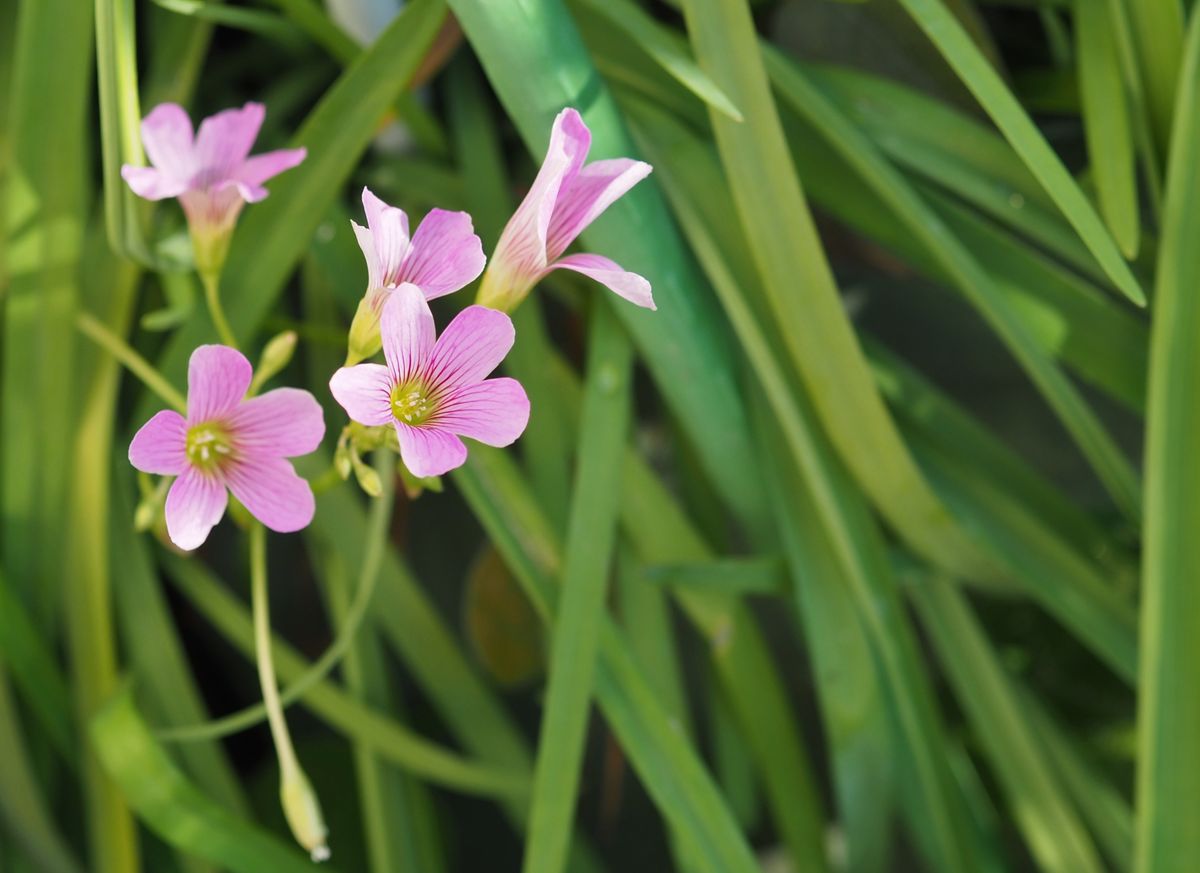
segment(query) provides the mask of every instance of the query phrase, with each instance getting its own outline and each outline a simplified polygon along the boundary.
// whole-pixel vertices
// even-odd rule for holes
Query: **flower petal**
[[[335,372],[330,381],[330,391],[352,420],[367,426],[376,426],[388,423],[392,420],[390,397],[394,383],[388,368],[382,365],[366,363],[350,367],[344,367]]]
[[[500,274],[512,277],[517,284],[530,283],[547,267],[547,237],[559,191],[581,168],[590,147],[590,133],[576,110],[568,108],[559,113],[555,120],[548,149],[539,172],[526,196],[508,222],[494,251],[492,268]]]
[[[423,373],[430,385],[448,392],[458,387],[480,382],[499,365],[513,345],[515,334],[511,319],[504,312],[472,304],[455,317],[437,340]]]
[[[381,339],[386,361],[394,384],[403,384],[420,371],[434,346],[435,328],[431,310],[420,289],[414,285],[406,283],[390,293],[384,306],[381,318]]]
[[[277,175],[300,164],[305,159],[307,152],[305,148],[272,151],[247,158],[237,170],[236,181],[239,192],[247,202],[259,202],[267,196],[268,192],[262,186],[264,182]]]
[[[575,254],[560,259],[552,265],[551,269],[565,268],[580,273],[601,283],[623,298],[639,306],[652,310],[657,308],[652,296],[650,283],[642,276],[625,270],[608,258],[594,254]]]
[[[226,508],[227,498],[225,486],[217,477],[207,475],[191,467],[187,467],[171,486],[165,504],[165,518],[169,538],[180,549],[193,550],[204,542],[212,528],[221,518]]]
[[[155,168],[124,165],[121,170],[121,175],[136,195],[149,200],[159,200],[179,196],[188,190],[189,186],[186,180],[170,176]]]
[[[308,454],[318,448],[325,431],[322,408],[310,391],[293,388],[277,388],[241,403],[227,419],[239,457],[294,457]]]
[[[476,279],[482,271],[486,260],[479,237],[474,233],[471,217],[467,213],[433,209],[424,218],[414,234],[401,270],[402,280],[418,285],[427,299],[433,299],[458,290]]]
[[[226,345],[201,345],[193,352],[189,361],[188,380],[188,406],[187,423],[195,424],[224,417],[233,411],[244,397],[252,378],[252,368],[248,360],[238,351]]]
[[[307,526],[314,516],[315,500],[309,483],[296,474],[292,464],[283,458],[264,458],[239,461],[232,464],[225,471],[226,483],[235,496],[253,516],[273,531],[284,533],[297,531]]]
[[[142,121],[141,129],[144,148],[152,164],[165,175],[186,182],[195,172],[193,149],[193,131],[192,124],[185,110],[176,103],[164,103],[155,107]]]
[[[649,164],[626,158],[619,158],[594,162],[585,167],[560,189],[547,236],[547,258],[552,261],[557,259],[578,236],[585,229],[616,200],[653,171]]]
[[[421,477],[439,476],[463,464],[467,456],[467,448],[460,438],[448,431],[433,427],[413,427],[396,421],[395,425],[399,440],[401,457],[405,465],[414,476]]]
[[[382,266],[375,247],[373,236],[370,230],[351,220],[351,224],[368,269],[368,292],[383,288],[382,277]]]
[[[143,472],[162,475],[178,475],[187,467],[186,448],[186,436],[187,426],[183,416],[173,410],[164,410],[157,413],[142,426],[135,435],[129,447],[128,458],[133,467]]]
[[[200,183],[207,187],[226,181],[236,180],[236,173],[248,156],[261,127],[265,114],[265,108],[261,103],[248,102],[241,108],[227,109],[205,119],[201,124],[196,138],[195,149],[196,171]]]
[[[365,186],[361,195],[371,237],[375,269],[372,273],[371,287],[386,287],[400,283],[401,267],[410,245],[408,220],[404,210],[387,205]],[[372,258],[362,241],[362,235],[356,230],[360,245],[371,266]]]
[[[439,409],[436,418],[436,427],[498,447],[508,446],[524,432],[529,419],[530,407],[528,396],[519,382],[510,378],[496,378],[459,388]]]

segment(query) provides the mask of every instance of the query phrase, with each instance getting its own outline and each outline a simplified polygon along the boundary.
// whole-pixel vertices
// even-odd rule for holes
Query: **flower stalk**
[[[279,693],[271,649],[265,527],[255,523],[250,532],[252,608],[258,673],[268,720],[281,771],[280,795],[285,817],[297,842],[308,852],[314,861],[325,861],[331,856],[327,843],[328,832],[317,796],[297,758],[284,715]]]
[[[201,270],[200,275],[204,289],[206,302],[213,322],[222,343],[234,349],[238,348],[236,338],[226,317],[221,303],[219,290],[220,282],[219,272]]]

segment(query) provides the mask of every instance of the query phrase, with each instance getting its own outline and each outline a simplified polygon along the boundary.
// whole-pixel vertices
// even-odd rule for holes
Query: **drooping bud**
[[[261,386],[284,369],[290,361],[294,353],[297,343],[297,334],[291,329],[280,333],[268,341],[261,354],[249,391],[251,395],[255,394]]]
[[[292,767],[286,767],[281,780],[280,796],[285,817],[296,840],[309,854],[314,862],[321,862],[329,859],[330,853],[327,843],[328,832],[317,796],[303,771],[296,765]]]

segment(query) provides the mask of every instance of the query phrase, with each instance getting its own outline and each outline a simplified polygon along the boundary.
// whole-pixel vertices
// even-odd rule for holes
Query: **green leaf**
[[[1120,58],[1109,11],[1103,4],[1089,0],[1077,0],[1075,7],[1076,38],[1085,130],[1091,167],[1101,210],[1111,232],[1127,258],[1135,257],[1138,249],[1140,225],[1133,135],[1128,101],[1120,67]]]
[[[1145,305],[1145,295],[1097,214],[1062,163],[995,70],[977,49],[961,26],[940,0],[899,0],[976,98],[1054,201],[1117,288],[1137,305]]]
[[[1183,873],[1200,853],[1200,833],[1188,811],[1200,807],[1200,698],[1194,691],[1200,684],[1200,537],[1194,535],[1200,520],[1200,457],[1195,450],[1195,437],[1200,431],[1200,346],[1194,341],[1200,329],[1200,300],[1195,293],[1200,277],[1196,252],[1200,242],[1200,216],[1194,207],[1200,197],[1200,171],[1195,158],[1200,151],[1200,16],[1193,16],[1181,75],[1170,154],[1152,327],[1146,454],[1146,513],[1144,541],[1141,672],[1139,678],[1136,870],[1140,873]]]
[[[1006,794],[1013,815],[1034,858],[1046,873],[1100,873],[1104,870],[1093,843],[1063,789],[1054,768],[1021,709],[1019,698],[996,658],[990,644],[959,590],[946,580],[924,577],[915,579],[908,589],[958,698],[991,763],[991,770]]]
[[[159,837],[175,847],[237,873],[262,873],[265,869],[282,873],[301,873],[312,870],[312,862],[293,847],[267,834],[219,806],[191,784],[158,744],[135,707],[131,693],[125,688],[97,715],[91,725],[92,740],[106,769],[140,817]]]
[[[1184,4],[1178,0],[1115,0],[1122,5],[1129,21],[1134,53],[1140,80],[1143,84],[1148,113],[1160,154],[1164,155],[1180,105],[1176,101],[1176,91],[1183,91],[1184,15]]]

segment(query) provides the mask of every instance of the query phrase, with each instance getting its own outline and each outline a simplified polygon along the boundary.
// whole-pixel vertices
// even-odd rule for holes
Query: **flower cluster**
[[[431,209],[411,235],[407,215],[364,188],[361,196],[367,226],[351,222],[367,266],[367,286],[349,331],[346,364],[330,379],[330,392],[361,432],[393,428],[403,466],[416,478],[437,477],[465,463],[468,451],[463,436],[493,446],[509,446],[523,433],[530,414],[529,400],[522,386],[512,378],[488,378],[514,344],[515,332],[509,314],[547,273],[561,267],[589,276],[636,305],[655,308],[648,281],[600,255],[564,253],[585,228],[652,169],[646,163],[623,158],[586,163],[591,134],[576,110],[564,109],[555,120],[546,157],[528,193],[505,228],[485,274],[486,259],[468,213]],[[181,550],[198,548],[224,513],[230,492],[261,524],[280,533],[300,530],[312,521],[315,503],[310,483],[297,475],[288,459],[314,452],[324,435],[323,411],[309,392],[284,387],[253,397],[251,364],[239,351],[227,345],[199,346],[190,358],[186,415],[170,409],[157,414],[138,431],[129,448],[130,464],[146,473],[176,477],[165,499],[166,534]],[[150,200],[178,197],[187,216],[198,272],[217,283],[241,208],[268,196],[263,182],[303,161],[305,149],[287,149],[249,156],[265,115],[261,104],[250,103],[205,119],[195,135],[186,111],[174,104],[159,105],[143,120],[143,142],[153,167],[123,166],[122,175],[136,193]],[[477,304],[464,308],[438,337],[429,301],[456,292],[484,273]],[[382,351],[385,363],[363,362]],[[385,446],[387,441],[374,437],[371,447]]]

